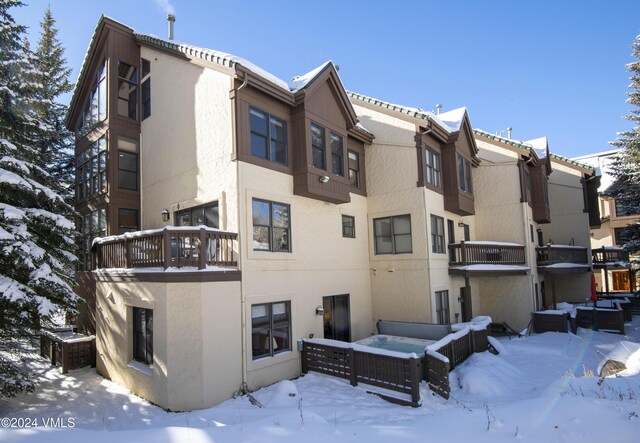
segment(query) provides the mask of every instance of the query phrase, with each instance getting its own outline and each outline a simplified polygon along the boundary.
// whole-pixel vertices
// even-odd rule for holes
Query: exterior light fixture
[[[316,315],[323,315],[325,311],[323,307],[324,306],[319,305],[316,309]]]
[[[163,209],[161,213],[162,215],[162,221],[164,222],[168,222],[170,218],[170,214],[169,210],[165,208],[166,209]]]
[[[462,219],[458,222],[458,226],[460,227],[464,227],[465,225],[464,221]]]
[[[319,181],[324,184],[328,183],[330,179],[329,176],[325,176],[327,175],[319,177]]]
[[[539,233],[542,233],[542,231],[541,227],[538,226],[536,230],[538,234]]]

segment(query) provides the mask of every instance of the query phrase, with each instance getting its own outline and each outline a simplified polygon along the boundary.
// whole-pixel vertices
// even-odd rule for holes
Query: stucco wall
[[[239,387],[241,381],[240,332],[239,327],[231,327],[227,319],[240,317],[240,282],[179,283],[97,282],[97,369],[99,373],[121,384],[137,394],[160,406],[173,410],[188,410],[208,407],[225,400]],[[132,307],[153,309],[153,364],[146,372],[128,366],[133,359],[133,330]]]
[[[146,47],[141,47],[141,57],[151,61],[151,116],[141,123],[141,183],[142,229],[155,228],[170,224],[161,222],[161,213],[164,208],[173,210],[219,200],[221,228],[233,231],[237,230],[236,215],[236,170],[231,160],[232,146],[232,109],[229,94],[232,79],[226,74],[194,64]]]
[[[481,312],[492,317],[493,322],[500,323],[505,321],[516,330],[524,329],[528,324],[531,318],[531,313],[534,309],[533,288],[533,279],[528,275],[520,276],[496,277],[476,277],[472,279],[472,284],[478,287],[480,294],[478,298]]]
[[[583,190],[581,180],[582,176],[581,172],[555,161],[552,164],[552,172],[549,176],[548,185],[549,202],[551,215],[551,223],[542,225],[545,242],[552,240],[556,244],[569,244],[573,240],[575,245],[589,247],[590,241],[588,213],[584,212]]]
[[[435,309],[435,291],[449,290],[450,322],[456,321],[455,313],[462,314],[458,300],[459,288],[465,284],[462,277],[451,277],[448,273],[448,254],[433,253],[431,246],[431,214],[443,217],[445,225],[445,243],[449,241],[446,226],[447,219],[453,220],[456,232],[456,241],[463,239],[463,229],[457,225],[460,220],[470,225],[471,237],[475,236],[474,217],[461,217],[444,210],[443,195],[418,185],[418,171],[415,136],[417,125],[359,105],[355,101],[354,106],[360,120],[376,137],[372,145],[366,148],[367,185],[368,197],[369,258],[372,271],[371,278],[373,319],[379,319],[424,322],[437,322],[437,315]],[[373,219],[407,214],[411,215],[412,254],[375,254],[373,224]]]
[[[241,186],[240,221],[241,252],[240,257],[243,276],[244,311],[245,315],[247,381],[251,389],[283,379],[298,376],[300,372],[300,356],[296,349],[296,340],[312,335],[323,338],[323,317],[316,314],[316,308],[322,305],[324,296],[350,294],[351,340],[364,338],[373,332],[370,295],[371,291],[368,252],[367,199],[352,193],[350,203],[338,205],[293,195],[293,178],[289,175],[241,162],[238,166]],[[257,360],[251,358],[251,305],[278,301],[291,301],[292,351]],[[252,198],[289,204],[291,212],[291,253],[281,252],[253,251]],[[342,214],[355,217],[356,238],[343,238],[342,233]]]

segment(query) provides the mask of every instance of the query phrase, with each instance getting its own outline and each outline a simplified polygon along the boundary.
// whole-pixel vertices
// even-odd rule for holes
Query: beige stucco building
[[[234,394],[300,375],[298,340],[313,336],[353,342],[375,333],[376,319],[448,324],[485,314],[524,328],[532,311],[550,302],[539,294],[555,263],[582,272],[589,262],[575,263],[561,253],[542,261],[534,236],[585,246],[588,226],[570,232],[553,223],[588,224],[584,208],[572,204],[592,170],[551,156],[539,157],[531,145],[495,138],[473,129],[466,108],[436,114],[393,104],[346,91],[331,61],[287,83],[241,58],[140,33],[102,16],[92,38],[70,106],[66,124],[76,132],[77,184],[76,204],[82,235],[78,292],[87,302],[79,321],[97,334],[97,371],[156,404],[172,410],[204,409]],[[572,296],[553,295],[558,300],[573,300]],[[564,291],[560,281],[554,293]]]
[[[616,185],[615,177],[612,172],[612,164],[621,153],[621,149],[616,149],[578,157],[573,160],[592,166],[600,171],[601,181],[598,190],[598,198],[601,218],[599,225],[591,227],[591,246],[594,252],[597,286],[598,292],[624,294],[638,290],[637,273],[637,264],[634,266],[627,252],[621,248],[628,236],[626,232],[628,226],[640,222],[640,214],[634,214],[624,203],[624,199],[620,200],[609,196],[605,193],[609,188]]]

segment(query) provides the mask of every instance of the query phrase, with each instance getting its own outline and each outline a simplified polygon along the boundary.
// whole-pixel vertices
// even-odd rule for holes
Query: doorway
[[[323,297],[323,304],[324,312],[323,316],[324,330],[324,338],[347,342],[351,342],[350,324],[349,294],[344,295],[339,295]]]

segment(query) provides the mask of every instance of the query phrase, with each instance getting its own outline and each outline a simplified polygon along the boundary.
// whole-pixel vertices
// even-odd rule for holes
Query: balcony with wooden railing
[[[629,268],[629,252],[619,247],[605,247],[592,250],[592,259],[593,267],[598,269],[611,268]]]
[[[449,245],[449,275],[477,275],[481,276],[502,275],[520,275],[525,274],[531,269],[526,265],[525,248],[522,244],[488,241],[464,241]]]
[[[588,250],[586,247],[570,245],[555,245],[549,244],[545,246],[536,248],[536,261],[539,272],[565,273],[576,272],[587,272],[590,268]]]
[[[237,270],[237,234],[201,226],[199,227],[169,227],[153,230],[134,232],[121,235],[96,239],[94,243],[94,261],[96,269],[112,269],[159,268],[166,270],[170,268],[179,268],[216,271]]]

